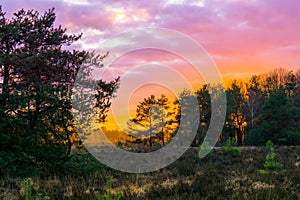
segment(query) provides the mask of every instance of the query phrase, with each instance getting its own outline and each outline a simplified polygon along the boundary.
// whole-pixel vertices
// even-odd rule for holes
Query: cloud
[[[300,2],[297,0],[272,0],[268,1],[252,0],[245,1],[239,0],[195,0],[189,1],[185,0],[145,1],[122,0],[112,1],[86,0],[84,1],[66,0],[62,1],[54,0],[43,1],[37,0],[20,1],[16,0],[5,1],[2,9],[7,12],[9,16],[21,8],[30,9],[37,9],[42,13],[49,8],[55,7],[57,16],[57,24],[61,24],[68,29],[69,33],[83,33],[82,40],[76,44],[76,47],[91,49],[96,45],[102,41],[120,32],[142,27],[158,27],[174,29],[187,35],[201,44],[216,61],[220,68],[230,68],[244,65],[245,60],[257,65],[275,66],[274,62],[279,60],[278,58],[274,59],[270,59],[271,55],[275,57],[282,55],[280,60],[287,60],[281,63],[299,65],[299,59],[296,59],[299,48],[291,48],[300,44],[300,39],[299,35],[300,29],[299,23],[300,17]],[[152,53],[153,58],[158,58],[161,54]],[[138,40],[147,40],[147,38],[140,36]],[[262,59],[269,59],[268,61]]]

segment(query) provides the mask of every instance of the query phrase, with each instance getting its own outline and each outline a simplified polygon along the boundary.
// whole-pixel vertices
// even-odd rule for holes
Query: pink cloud
[[[232,69],[235,67],[244,65],[246,61],[257,65],[266,67],[275,65],[275,61],[285,65],[300,66],[298,56],[300,40],[299,34],[300,30],[299,22],[300,18],[300,2],[296,0],[273,0],[267,1],[251,0],[247,1],[231,0],[204,0],[202,5],[194,5],[200,1],[187,1],[183,3],[167,4],[166,1],[135,1],[131,0],[125,1],[106,1],[90,0],[88,5],[72,5],[59,1],[45,1],[33,0],[23,1],[12,0],[4,2],[3,9],[10,15],[21,8],[30,9],[37,9],[42,13],[49,8],[55,7],[57,16],[57,24],[61,24],[71,32],[83,32],[83,37],[81,43],[77,44],[77,47],[86,44],[93,44],[97,41],[100,41],[120,32],[140,27],[146,27],[153,26],[173,29],[186,34],[198,42],[205,47],[210,55],[214,58],[221,69],[225,72],[225,68]],[[152,52],[150,57],[142,57],[150,62],[151,58],[167,60],[171,59],[161,54]],[[242,70],[248,72],[252,70],[248,67]],[[138,40],[148,40],[141,36]]]

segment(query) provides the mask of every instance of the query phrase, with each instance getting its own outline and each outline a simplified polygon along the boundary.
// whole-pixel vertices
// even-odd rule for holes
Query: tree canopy
[[[30,171],[43,169],[51,170],[61,166],[69,157],[72,144],[79,139],[76,134],[72,113],[71,99],[73,86],[79,69],[83,63],[99,58],[98,62],[102,61],[103,57],[95,57],[93,53],[77,50],[67,50],[66,46],[69,46],[80,39],[82,35],[70,35],[60,26],[54,28],[55,16],[54,9],[50,9],[41,15],[37,11],[31,10],[26,11],[22,9],[14,15],[11,19],[7,19],[4,13],[0,7],[0,159],[0,173],[4,171],[14,174],[18,172],[26,173],[24,166]],[[106,115],[112,96],[113,90],[118,84],[119,78],[111,82],[99,81],[97,88],[98,94],[96,107],[100,109],[99,121],[105,121]],[[7,167],[14,166],[14,168]]]

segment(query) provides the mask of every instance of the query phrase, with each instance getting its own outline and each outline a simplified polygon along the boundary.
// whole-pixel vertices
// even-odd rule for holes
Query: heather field
[[[233,0],[174,0],[152,1],[46,0],[3,0],[0,4],[0,200],[148,200],[205,200],[283,200],[300,199],[300,25],[300,0],[243,1]]]
[[[107,194],[109,184],[107,182],[108,177],[112,176],[112,185],[111,190],[112,194],[122,193],[121,199],[213,199],[273,199],[300,199],[300,147],[275,147],[276,156],[275,160],[282,166],[275,170],[266,170],[267,174],[261,173],[260,169],[266,169],[263,164],[269,151],[264,147],[243,147],[240,155],[227,154],[220,148],[213,149],[212,154],[204,159],[197,158],[197,148],[190,148],[181,158],[168,167],[155,172],[140,174],[132,174],[116,171],[99,164],[87,156],[83,155],[86,162],[76,166],[75,162],[70,165],[70,173],[66,175],[61,175],[46,177],[32,177],[31,190],[31,195],[35,196],[40,193],[53,199],[97,199],[94,192],[98,190],[100,194]],[[24,198],[24,178],[1,177],[0,186],[0,199],[20,199]]]

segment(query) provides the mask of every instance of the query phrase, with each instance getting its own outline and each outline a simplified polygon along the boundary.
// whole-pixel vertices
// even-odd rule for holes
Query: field
[[[122,192],[122,199],[213,199],[300,199],[300,147],[279,147],[275,148],[276,157],[275,160],[281,164],[281,168],[274,170],[269,170],[267,175],[258,171],[264,168],[263,164],[269,151],[264,147],[242,147],[242,154],[236,156],[229,154],[224,154],[221,148],[214,148],[211,155],[201,160],[197,158],[197,148],[190,148],[183,156],[171,165],[158,171],[144,174],[132,174],[115,171],[96,162],[91,157],[84,155],[86,160],[79,165],[69,164],[70,173],[66,175],[62,175],[47,177],[32,177],[32,196],[40,193],[53,199],[97,199],[94,192],[99,191],[101,195],[107,193],[107,178],[112,175],[112,193]],[[21,200],[24,196],[24,189],[23,178],[3,177],[0,180],[0,199],[14,199],[17,197]]]
[[[171,199],[220,199],[265,199],[300,199],[300,40],[299,35],[300,1],[292,0],[282,1],[278,0],[268,1],[190,1],[180,0],[150,1],[119,1],[31,0],[23,1],[11,0],[0,3],[0,200],[68,200]],[[136,174],[121,172],[115,169],[134,170],[146,169],[137,163],[162,165],[162,156],[173,153],[189,145],[193,146],[175,162],[155,172]],[[151,156],[139,157],[134,160],[117,151],[111,152],[111,143],[132,153],[149,153],[163,147],[167,151]],[[101,155],[109,155],[104,163],[113,162],[115,170],[106,166],[88,153],[87,149]],[[199,159],[198,147],[208,151],[213,144],[217,145],[207,157]]]

